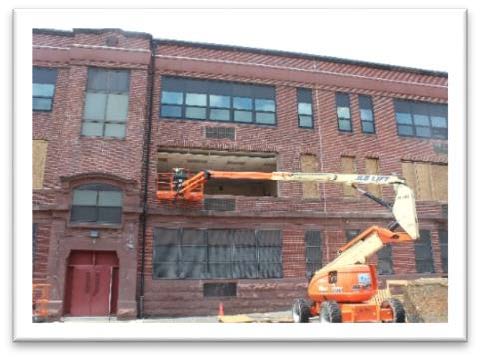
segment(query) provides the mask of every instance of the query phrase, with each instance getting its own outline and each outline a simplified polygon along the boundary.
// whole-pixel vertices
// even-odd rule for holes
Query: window
[[[270,86],[251,85],[227,82],[223,81],[201,80],[163,76],[162,81],[161,106],[160,117],[175,119],[185,119],[245,123],[275,125],[276,121],[275,88]]]
[[[105,224],[112,224],[121,223],[122,205],[122,194],[121,190],[113,186],[104,184],[88,184],[76,188],[73,192],[73,198],[71,212],[71,222],[83,222]]]
[[[300,166],[302,172],[316,172],[318,167],[317,164],[317,156],[308,154],[302,154],[300,158]],[[313,181],[302,182],[302,191],[304,199],[319,199],[320,194],[319,193],[318,183]]]
[[[358,100],[359,98],[360,115],[362,131],[364,133],[375,133],[375,128],[373,108],[372,100],[370,96],[359,95]]]
[[[336,93],[336,103],[337,111],[338,127],[339,131],[346,132],[352,132],[352,126],[350,108],[350,104],[349,95],[344,93]]]
[[[33,189],[42,189],[43,187],[45,169],[47,154],[48,145],[48,141],[40,140],[32,140],[32,185]]]
[[[352,174],[356,173],[356,166],[355,157],[353,156],[341,156],[341,172],[344,173],[348,174]],[[355,189],[349,184],[345,184],[343,185],[344,191],[344,196],[346,196],[351,197],[356,196],[357,193]]]
[[[448,133],[448,106],[445,104],[434,104],[409,101],[395,100],[395,109],[398,135],[403,136],[410,136],[424,138],[447,139]]]
[[[302,128],[313,128],[313,121],[312,98],[312,91],[309,89],[297,89],[297,100],[298,122],[298,126]]]
[[[345,231],[346,243],[350,242],[352,240],[357,236],[360,234],[360,230],[356,229],[349,229]]]
[[[391,244],[387,244],[377,252],[377,271],[379,275],[386,275],[393,274],[392,250]]]
[[[35,111],[51,111],[53,106],[53,101],[55,90],[57,71],[56,69],[37,67],[33,67],[33,78],[32,101],[33,99],[32,108]]]
[[[402,172],[408,184],[414,191],[416,195],[416,199],[422,201],[448,201],[448,165],[439,163],[422,162],[402,161]]]
[[[244,278],[279,278],[283,277],[282,266],[282,241],[281,232],[277,230],[217,229],[172,229],[156,228],[154,232],[153,273],[154,278],[187,279]]]
[[[416,240],[414,246],[415,250],[415,254],[416,266],[417,273],[434,273],[432,250],[430,236],[430,231],[426,230],[420,230],[420,238]]]
[[[306,269],[306,274],[308,278],[316,271],[322,267],[322,243],[321,232],[317,230],[310,230],[305,232],[305,247]]]
[[[89,137],[102,137],[125,138],[125,133],[126,123],[128,115],[129,91],[129,70],[110,70],[91,68],[88,71],[87,91],[86,91],[82,130],[82,135]]]
[[[366,158],[365,161],[365,170],[366,174],[370,174],[377,175],[380,173],[379,164],[379,159],[377,158]],[[379,185],[374,184],[371,184],[367,185],[367,191],[378,197],[381,196],[381,186]]]
[[[441,260],[442,270],[444,273],[448,273],[448,231],[444,230],[440,230],[439,233],[439,237],[441,256]]]

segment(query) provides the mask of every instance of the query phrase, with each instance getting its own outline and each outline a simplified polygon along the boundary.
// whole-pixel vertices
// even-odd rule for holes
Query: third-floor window
[[[337,111],[338,127],[339,131],[346,132],[352,132],[352,126],[350,106],[350,102],[349,95],[345,93],[336,93],[336,105]]]
[[[103,137],[124,138],[126,125],[128,114],[129,92],[129,70],[111,70],[95,68],[88,69],[88,77],[82,128],[82,135],[89,137]]]
[[[163,76],[162,81],[161,106],[160,117],[166,118],[215,121],[267,125],[276,125],[275,87],[270,86],[243,84],[230,82],[181,78]]]
[[[398,134],[401,136],[408,136],[426,138],[443,139],[447,139],[448,133],[448,106],[445,104],[436,104],[399,100],[395,100],[395,110]]]

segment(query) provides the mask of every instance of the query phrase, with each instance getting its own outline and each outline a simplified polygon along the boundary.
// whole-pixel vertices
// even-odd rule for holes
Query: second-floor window
[[[163,76],[162,81],[161,106],[160,117],[174,119],[206,120],[211,121],[233,122],[251,124],[276,125],[275,87],[269,86],[242,84],[222,81],[202,80]]]
[[[33,111],[43,111],[48,112],[52,110],[56,83],[57,71],[56,69],[48,68],[37,67],[33,67],[33,78],[32,101],[32,107]]]
[[[358,97],[359,103],[361,123],[362,133],[375,133],[375,129],[374,116],[372,100],[370,96],[361,95]]]
[[[88,184],[74,188],[71,211],[71,222],[103,224],[116,224],[121,223],[122,205],[122,192],[119,188],[105,184]]]
[[[298,122],[298,126],[302,128],[313,128],[313,121],[312,98],[312,91],[309,89],[297,89],[297,100]]]
[[[88,77],[82,128],[82,135],[89,137],[103,137],[124,138],[126,125],[128,114],[129,92],[129,70],[110,70],[94,68],[88,69]]]
[[[339,131],[346,132],[352,132],[352,124],[351,117],[350,104],[349,95],[345,93],[336,93],[336,107],[337,111],[338,127]]]
[[[424,138],[447,139],[448,133],[448,106],[444,104],[437,104],[398,100],[395,100],[395,111],[397,126],[397,131],[400,136],[408,136]]]

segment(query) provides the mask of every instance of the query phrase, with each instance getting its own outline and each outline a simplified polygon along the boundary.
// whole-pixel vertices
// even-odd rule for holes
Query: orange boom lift
[[[401,302],[395,299],[388,300],[379,305],[367,302],[377,293],[378,285],[375,265],[365,265],[368,258],[388,243],[402,243],[416,240],[419,236],[419,232],[414,193],[407,185],[403,178],[396,176],[323,173],[285,172],[236,172],[203,170],[191,176],[187,170],[180,168],[174,168],[172,173],[159,178],[157,199],[175,201],[180,198],[189,201],[201,201],[204,196],[204,183],[210,179],[251,180],[261,180],[336,183],[349,184],[362,194],[390,210],[395,219],[387,228],[371,226],[338,250],[338,256],[332,261],[315,272],[308,285],[308,300],[300,299],[295,300],[292,309],[293,322],[308,322],[310,318],[318,316],[321,322],[405,322],[405,311]],[[358,187],[359,184],[393,185],[396,195],[393,205]],[[399,226],[405,231],[395,231]]]

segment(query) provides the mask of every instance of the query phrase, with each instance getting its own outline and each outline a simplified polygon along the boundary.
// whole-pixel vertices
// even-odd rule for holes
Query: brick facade
[[[216,314],[220,300],[224,302],[226,313],[287,309],[295,297],[305,295],[306,277],[304,234],[309,228],[322,232],[322,259],[324,264],[333,259],[338,248],[346,242],[346,229],[363,229],[370,225],[386,225],[391,219],[387,211],[374,203],[358,196],[345,197],[341,185],[319,184],[319,199],[303,198],[302,184],[296,183],[278,183],[278,197],[257,197],[235,196],[235,211],[205,211],[202,206],[172,206],[156,201],[157,152],[162,149],[196,149],[232,152],[275,153],[278,171],[301,171],[301,155],[314,155],[320,172],[342,172],[340,156],[354,156],[358,174],[365,172],[365,159],[378,158],[380,174],[402,173],[402,161],[422,161],[447,164],[447,156],[434,149],[448,141],[401,137],[397,134],[393,99],[406,99],[446,104],[448,80],[445,74],[427,71],[271,51],[169,41],[153,40],[150,35],[112,29],[98,30],[69,31],[33,30],[33,65],[58,69],[53,111],[33,113],[33,139],[49,141],[43,188],[33,191],[34,221],[37,225],[37,251],[34,268],[34,282],[47,281],[52,287],[51,317],[63,316],[66,274],[69,253],[73,250],[115,250],[119,259],[120,274],[118,317],[136,317],[139,307],[145,316],[168,315]],[[156,227],[163,228],[280,229],[282,233],[283,279],[231,279],[227,280],[155,279],[152,272],[153,232]],[[271,85],[275,87],[276,125],[272,126],[204,121],[164,119],[160,117],[160,97],[164,75]],[[80,136],[88,66],[131,70],[126,139],[91,138]],[[73,187],[87,183],[107,183],[121,188],[124,194],[122,223],[118,225],[78,225],[69,221]],[[421,229],[430,229],[435,272],[434,277],[442,274],[438,230],[447,230],[447,220],[442,213],[442,201],[418,201],[417,208]],[[394,278],[414,278],[426,275],[416,273],[413,244],[392,247]],[[296,91],[299,87],[313,90],[314,129],[298,128]],[[349,93],[353,133],[338,132],[335,100],[335,92]],[[373,101],[376,134],[361,133],[358,94],[370,95]],[[203,298],[203,283],[237,282],[237,296],[225,298]],[[235,128],[235,138],[205,138],[206,126],[221,126]],[[145,167],[148,171],[145,243],[142,216]],[[144,167],[147,147],[148,111],[151,100],[151,136],[148,166]],[[145,259],[143,296],[140,302],[143,249]],[[90,237],[90,230],[99,230],[100,238],[94,242]],[[393,190],[384,188],[381,193],[388,199],[392,198]],[[150,99],[148,86],[153,72],[153,91]],[[381,282],[393,276],[381,276]]]

